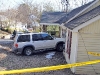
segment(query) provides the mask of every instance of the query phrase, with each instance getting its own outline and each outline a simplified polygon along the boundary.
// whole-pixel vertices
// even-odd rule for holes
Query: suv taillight
[[[16,49],[18,46],[17,42],[15,45]]]

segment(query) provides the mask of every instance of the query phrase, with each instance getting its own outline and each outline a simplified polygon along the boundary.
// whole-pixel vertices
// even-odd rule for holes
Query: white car
[[[63,51],[64,46],[65,42],[65,39],[63,38],[54,38],[50,35],[47,33],[27,33],[25,34],[17,34],[14,40],[14,44],[12,48],[12,51],[17,54],[24,54],[28,56],[33,54],[34,51],[45,50],[49,50],[56,49],[58,51]]]

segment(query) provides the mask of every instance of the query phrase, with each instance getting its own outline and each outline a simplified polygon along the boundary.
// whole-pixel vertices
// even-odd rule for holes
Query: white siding
[[[73,32],[72,35],[72,39],[71,50],[70,61],[71,63],[75,63],[76,61],[77,55],[78,43],[78,33],[77,32]],[[75,68],[71,68],[71,70],[74,74],[75,71]]]
[[[77,58],[77,62],[80,62],[92,60],[96,60],[100,59],[100,57],[96,56],[89,55],[87,54],[88,50],[90,52],[95,52],[100,53],[100,20],[99,20],[95,22],[94,22],[91,24],[85,27],[80,30],[79,31],[78,47]],[[76,69],[76,73],[80,74],[80,73],[84,74],[88,74],[95,75],[95,73],[96,71],[96,73],[100,73],[100,63],[96,64],[91,66],[91,65],[81,67],[77,67]],[[95,71],[94,73],[94,69]]]
[[[65,47],[65,51],[63,52],[67,63],[75,63],[76,61],[77,55],[76,57],[77,53],[78,43],[78,33],[76,32],[72,32],[72,36],[71,49],[70,60],[68,56],[70,56],[66,53],[67,47],[67,42],[68,36],[68,32],[67,30],[66,37],[66,42]],[[74,72],[75,72],[75,68],[71,68],[71,71]]]
[[[65,57],[67,63],[71,63],[70,62],[67,52],[66,54],[67,49],[67,45],[68,35],[68,30],[67,28],[66,37],[65,48],[64,52],[63,53]]]

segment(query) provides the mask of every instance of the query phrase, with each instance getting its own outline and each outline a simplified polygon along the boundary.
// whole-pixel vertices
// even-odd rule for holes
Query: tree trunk
[[[47,25],[43,25],[43,32],[47,32]]]

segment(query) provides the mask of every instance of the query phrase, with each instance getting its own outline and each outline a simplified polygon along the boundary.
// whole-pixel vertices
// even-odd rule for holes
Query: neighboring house
[[[16,25],[14,20],[12,23],[13,24],[8,27],[14,30],[20,31],[27,30],[27,28],[25,24],[24,26],[21,22],[17,22]]]
[[[82,62],[93,60],[99,60],[100,58],[100,57],[96,56],[89,55],[88,52],[95,52],[100,53],[100,0],[95,0],[91,2],[75,9],[70,12],[65,16],[61,18],[58,18],[60,19],[56,22],[60,25],[64,27],[62,28],[66,28],[66,41],[65,48],[64,52],[63,52],[66,59],[67,63],[71,63]],[[76,74],[83,74],[96,75],[100,75],[100,63],[91,65],[85,66],[83,66],[71,68],[71,71]]]
[[[64,17],[64,15],[65,17],[67,13],[65,12],[44,12],[41,17],[40,21],[40,25],[44,26],[43,25],[49,26],[47,27],[47,31],[50,32],[50,31],[53,32],[53,31],[57,32],[60,36],[61,37],[66,37],[64,36],[63,35],[65,30],[66,33],[66,28],[64,28],[66,27],[62,28],[60,23],[57,22],[60,22],[59,19]],[[50,27],[56,27],[55,26],[55,24],[57,29],[53,30],[54,29]],[[49,29],[48,28],[51,28],[51,30]],[[53,26],[51,26],[51,25],[52,25]]]

